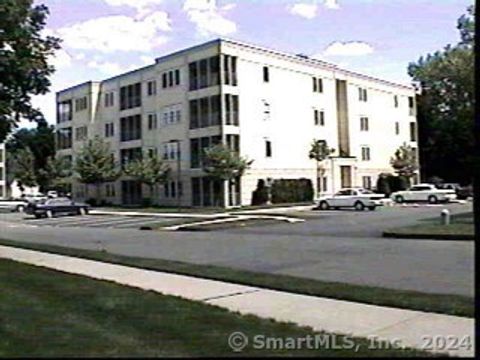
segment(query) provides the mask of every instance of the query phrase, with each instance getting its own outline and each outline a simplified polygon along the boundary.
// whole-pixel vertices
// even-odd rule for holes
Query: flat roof
[[[184,55],[186,53],[210,46],[215,45],[219,45],[223,42],[246,48],[252,49],[269,54],[280,56],[285,58],[303,63],[306,65],[319,67],[336,72],[344,75],[351,76],[361,79],[378,82],[385,85],[398,87],[410,90],[415,90],[415,88],[411,85],[402,84],[391,81],[378,78],[338,67],[338,65],[314,58],[312,58],[304,54],[294,54],[280,51],[228,38],[219,38],[186,48],[155,58],[155,64],[149,65],[114,76],[101,81],[88,81],[62,90],[57,92],[57,95],[64,92],[72,90],[77,87],[92,83],[101,83],[105,82],[152,67],[156,64],[178,56]]]

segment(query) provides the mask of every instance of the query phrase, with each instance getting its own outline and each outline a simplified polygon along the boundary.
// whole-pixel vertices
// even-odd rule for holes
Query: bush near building
[[[389,197],[391,193],[398,191],[405,190],[409,188],[410,184],[409,179],[404,176],[398,176],[391,174],[383,173],[379,175],[377,182],[377,192],[385,194],[386,197]]]
[[[272,203],[288,203],[305,202],[309,202],[313,201],[314,192],[311,180],[304,178],[299,179],[278,179],[273,181],[271,188],[271,199]]]

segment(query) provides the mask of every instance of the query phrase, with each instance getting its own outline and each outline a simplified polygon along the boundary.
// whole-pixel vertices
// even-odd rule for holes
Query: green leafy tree
[[[37,127],[29,129],[25,128],[20,129],[12,134],[6,142],[7,153],[14,153],[21,149],[26,149],[30,150],[34,157],[34,165],[33,167],[38,184],[40,187],[40,191],[45,191],[48,186],[49,177],[48,176],[48,172],[46,171],[48,159],[55,156],[55,128],[43,121],[38,123]]]
[[[405,143],[397,149],[393,157],[391,158],[390,163],[393,168],[398,175],[405,178],[409,181],[414,175],[418,167],[416,154],[416,150],[409,145]]]
[[[317,173],[316,174],[317,178],[316,185],[317,195],[321,193],[320,184],[320,180],[323,176],[325,172],[325,168],[323,165],[324,160],[330,157],[330,155],[336,150],[329,148],[327,142],[324,140],[318,140],[314,139],[311,144],[311,146],[308,154],[309,158],[316,161],[316,169]]]
[[[44,5],[33,5],[33,0],[1,0],[0,5],[0,119],[0,142],[4,141],[6,137],[18,124],[23,119],[34,121],[42,121],[44,117],[40,111],[31,105],[31,95],[41,95],[47,93],[51,84],[49,78],[54,71],[54,67],[48,64],[48,59],[59,47],[60,39],[50,36],[42,36],[42,31],[45,27],[47,17],[49,13],[48,8]]]
[[[215,181],[223,182],[237,179],[243,175],[250,167],[253,161],[239,155],[239,153],[230,149],[224,145],[220,144],[204,149],[203,164],[203,169],[208,176]],[[216,194],[216,199],[221,199],[221,194]]]
[[[457,25],[460,35],[460,41],[456,46],[447,45],[444,49],[420,58],[416,63],[411,63],[408,68],[409,74],[418,85],[421,95],[417,97],[420,152],[420,158],[422,165],[422,172],[426,178],[433,176],[439,176],[447,181],[470,182],[473,176],[475,166],[474,153],[474,110],[475,106],[474,67],[474,16],[475,10],[473,6],[467,8],[467,13],[459,18]]]
[[[74,165],[74,172],[79,176],[79,181],[87,185],[94,185],[96,189],[96,194],[98,200],[100,197],[100,187],[103,183],[116,180],[121,174],[119,167],[114,160],[114,158],[107,143],[98,136],[87,141],[77,154]]]
[[[71,160],[66,157],[48,157],[46,165],[44,169],[40,169],[40,173],[45,181],[47,189],[54,189],[65,192],[70,182],[73,171],[72,166]]]
[[[29,149],[20,149],[15,153],[11,155],[9,163],[9,171],[12,175],[12,179],[17,181],[17,183],[22,193],[25,191],[25,187],[32,187],[37,186],[37,179],[34,170],[34,157],[32,153]]]
[[[151,199],[155,198],[154,190],[155,192],[155,186],[159,184],[164,184],[167,180],[170,173],[170,167],[159,157],[155,154],[151,155],[144,154],[142,158],[131,161],[126,164],[124,168],[125,174],[148,186]]]

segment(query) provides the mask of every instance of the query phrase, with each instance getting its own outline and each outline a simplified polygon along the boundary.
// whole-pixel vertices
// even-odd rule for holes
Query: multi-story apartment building
[[[7,188],[6,169],[6,150],[5,143],[0,143],[0,199],[5,199],[7,196]]]
[[[57,155],[73,158],[86,140],[98,135],[108,141],[113,155],[117,161],[124,162],[146,152],[157,153],[170,163],[172,178],[154,194],[155,202],[166,205],[209,206],[216,202],[219,193],[227,205],[249,205],[259,179],[308,178],[316,183],[316,163],[307,156],[313,139],[326,141],[336,151],[324,163],[325,172],[319,182],[322,192],[331,193],[343,187],[357,186],[374,187],[379,173],[391,172],[390,159],[398,147],[405,143],[417,148],[415,93],[414,88],[344,70],[332,64],[299,55],[293,55],[231,40],[219,39],[155,59],[154,64],[99,82],[88,82],[60,91],[57,95],[58,116],[57,123]],[[212,182],[202,171],[202,155],[205,148],[221,142],[253,161],[251,168],[239,179],[226,184]],[[104,184],[103,197],[112,203],[134,204],[150,194],[139,183],[124,176],[114,183]],[[85,185],[75,182],[72,188],[73,197],[85,198]]]

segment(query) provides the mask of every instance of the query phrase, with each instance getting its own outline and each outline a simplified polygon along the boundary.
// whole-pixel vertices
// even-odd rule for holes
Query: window
[[[2,149],[0,149],[0,163],[4,162],[4,150]]]
[[[109,183],[105,184],[105,192],[107,197],[114,197],[116,196],[115,185],[114,183]]]
[[[362,179],[362,185],[364,189],[371,189],[372,185],[371,177],[369,176],[363,176]]]
[[[219,85],[220,83],[220,57],[216,56],[214,57],[209,58],[209,85],[212,86]]]
[[[417,137],[416,124],[415,122],[410,122],[410,141],[415,142],[417,141]]]
[[[156,81],[154,80],[147,82],[147,96],[151,96],[156,95]]]
[[[363,146],[361,149],[362,157],[362,161],[369,161],[370,159],[370,148],[367,146]]]
[[[142,148],[140,147],[135,147],[137,148],[121,149],[120,152],[122,168],[128,163],[133,161],[134,160],[140,160],[142,157]]]
[[[168,87],[168,83],[167,78],[168,74],[167,73],[163,73],[162,76],[162,88],[166,88]]]
[[[81,97],[83,98],[76,99],[75,102],[75,112],[83,111],[83,110],[87,109],[87,97]]]
[[[199,143],[199,139],[191,139],[190,142],[190,150],[191,168],[199,168],[200,166],[200,156]]]
[[[264,66],[263,69],[263,81],[267,83],[269,82],[269,68],[266,66]]]
[[[227,134],[226,137],[226,144],[229,149],[237,153],[239,153],[240,149],[240,145],[239,142],[240,138],[239,135]]]
[[[208,87],[208,59],[204,59],[199,62],[200,69],[200,80],[199,87],[200,89]]]
[[[157,153],[157,148],[149,148],[148,151],[148,156],[149,158],[153,158],[157,156],[158,152]]]
[[[325,111],[321,110],[314,109],[314,124],[317,126],[324,126],[325,124],[325,119],[324,112]]]
[[[131,85],[120,87],[120,110],[130,109],[141,106],[141,83],[137,83]]]
[[[196,100],[191,100],[189,108],[190,110],[190,129],[202,128],[211,126],[220,125],[221,121],[221,109],[220,98],[219,94],[214,96],[201,98]]]
[[[133,115],[135,116],[124,117],[120,119],[120,141],[124,142],[125,141],[137,140],[141,139],[141,115]]]
[[[222,55],[223,61],[223,83],[226,85],[237,86],[237,68],[236,70],[237,64],[237,58],[233,56],[227,55]]]
[[[177,142],[168,142],[164,144],[163,159],[166,160],[173,160],[177,159],[180,155],[180,150],[179,143]]]
[[[270,120],[271,109],[270,108],[270,104],[267,100],[263,99],[262,98],[263,108],[264,108],[263,113],[264,117],[262,118],[266,121],[267,120]]]
[[[189,90],[191,91],[221,84],[220,83],[220,56],[209,57],[189,64],[189,81],[190,85]],[[225,84],[233,85],[230,80],[234,77],[230,70],[232,67],[232,57],[224,55],[224,59],[228,82]]]
[[[210,147],[221,143],[221,136],[213,136],[211,137],[206,137],[196,138],[190,139],[190,155],[191,163],[190,168],[199,168],[202,166],[204,153],[205,150]]]
[[[181,70],[177,69],[175,71],[175,85],[180,85],[180,71]]]
[[[408,98],[409,114],[410,115],[415,115],[415,111],[414,98],[410,96]]]
[[[81,127],[77,127],[75,130],[75,140],[78,141],[82,141],[87,139],[88,134],[88,130],[87,126],[83,126]]]
[[[398,135],[400,134],[400,126],[399,122],[395,122],[395,134]]]
[[[322,176],[322,184],[321,191],[325,192],[328,191],[328,179],[325,175],[323,178]]]
[[[180,71],[179,69],[173,69],[175,70],[170,70],[163,73],[162,76],[162,88],[168,88],[180,85],[181,82]]]
[[[359,92],[359,101],[367,102],[367,89],[361,88],[360,87],[358,88]]]
[[[155,113],[150,113],[152,114],[148,114],[148,129],[151,130],[156,129],[157,127],[157,114]]]
[[[319,93],[323,93],[323,79],[314,77],[312,78],[313,82],[313,92]]]
[[[363,131],[369,131],[369,121],[368,117],[360,117],[360,130]]]
[[[225,94],[225,107],[226,125],[231,125],[238,126],[239,124],[239,102],[238,97],[237,95]]]
[[[63,101],[57,104],[57,123],[61,123],[72,120],[72,100],[66,100],[68,101]]]
[[[396,95],[394,95],[394,107],[397,108],[398,108],[399,104],[398,100],[398,96]]]
[[[111,123],[106,123],[105,126],[105,137],[113,137],[114,135],[114,124],[113,122]]]
[[[57,130],[57,149],[61,150],[64,149],[68,149],[72,147],[72,129],[73,128],[69,127],[68,128],[64,128],[60,129]]]
[[[265,140],[265,156],[268,157],[272,157],[272,146],[271,141],[267,140]]]
[[[112,92],[107,92],[109,93],[105,93],[104,98],[104,106],[106,107],[110,107],[114,105],[114,93]]]

